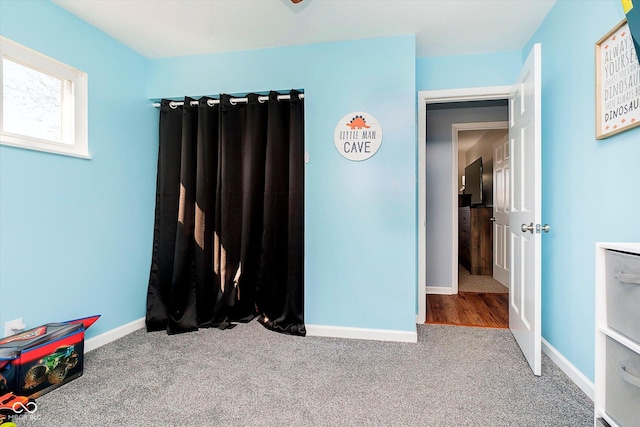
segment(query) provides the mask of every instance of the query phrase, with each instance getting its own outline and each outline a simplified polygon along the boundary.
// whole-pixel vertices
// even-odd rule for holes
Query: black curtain
[[[297,91],[290,91],[290,100],[278,100],[278,92],[270,92],[268,101],[260,101],[258,95],[249,94],[247,103],[236,102],[228,95],[221,95],[219,104],[209,105],[210,98],[201,98],[192,106],[193,99],[186,97],[183,106],[172,106],[170,100],[163,100],[160,109],[160,131],[153,252],[147,299],[146,327],[148,331],[165,330],[171,334],[192,331],[202,327],[228,328],[235,322],[248,321],[258,316],[265,327],[280,332],[298,335],[305,335],[303,310],[304,176],[304,104]]]

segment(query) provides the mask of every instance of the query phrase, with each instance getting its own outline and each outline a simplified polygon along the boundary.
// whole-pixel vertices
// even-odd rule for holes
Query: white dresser
[[[595,426],[640,427],[640,243],[596,243],[596,297],[595,378]]]

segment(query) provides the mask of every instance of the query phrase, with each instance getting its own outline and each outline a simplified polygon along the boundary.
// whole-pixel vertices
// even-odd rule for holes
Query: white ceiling
[[[149,58],[157,58],[325,42],[413,34],[417,35],[417,57],[467,54],[521,49],[533,34],[556,0],[304,0],[296,6],[288,0],[52,0],[57,4]]]

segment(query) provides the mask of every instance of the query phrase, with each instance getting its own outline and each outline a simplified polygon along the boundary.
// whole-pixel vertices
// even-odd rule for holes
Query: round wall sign
[[[380,147],[382,140],[382,128],[376,119],[368,113],[362,112],[354,112],[346,115],[339,121],[335,129],[334,136],[334,143],[339,153],[344,157],[353,161],[360,161],[368,159],[376,153]]]

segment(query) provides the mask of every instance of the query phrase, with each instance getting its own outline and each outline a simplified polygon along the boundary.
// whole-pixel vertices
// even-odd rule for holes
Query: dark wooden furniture
[[[459,262],[473,275],[493,275],[493,236],[492,223],[490,219],[492,216],[492,208],[488,207],[474,207],[467,206],[458,208],[459,244]]]
[[[458,195],[458,207],[463,207],[472,205],[471,204],[471,195],[467,194],[468,195],[463,194],[459,194],[461,195]]]

